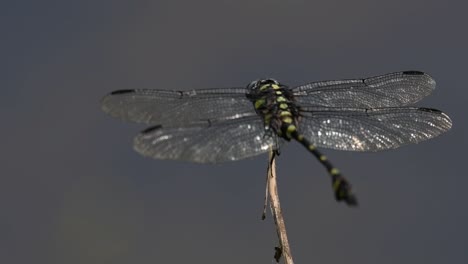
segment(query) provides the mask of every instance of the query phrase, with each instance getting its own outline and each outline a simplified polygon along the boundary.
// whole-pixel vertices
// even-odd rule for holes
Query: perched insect
[[[134,140],[134,149],[143,155],[158,159],[182,160],[201,163],[215,163],[238,160],[262,154],[272,148],[277,150],[284,141],[296,140],[315,156],[326,168],[331,177],[335,198],[339,201],[344,201],[349,205],[355,205],[357,201],[351,190],[350,185],[336,168],[318,151],[317,147],[351,151],[377,151],[396,148],[409,143],[415,143],[435,137],[450,129],[452,124],[450,118],[439,110],[409,106],[431,93],[435,86],[435,81],[427,74],[417,71],[404,71],[363,79],[338,80],[315,82],[292,88],[286,86],[273,79],[263,79],[252,82],[245,88],[207,89],[187,91],[151,90],[143,89],[114,91],[102,99],[102,108],[106,113],[123,120],[153,125],[140,133]]]

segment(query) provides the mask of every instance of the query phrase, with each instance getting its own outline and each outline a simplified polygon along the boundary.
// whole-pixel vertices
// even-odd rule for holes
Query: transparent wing
[[[101,103],[103,111],[114,117],[127,121],[150,124],[181,125],[200,120],[215,119],[231,119],[254,113],[254,108],[251,101],[246,98],[246,88],[228,88],[226,89],[209,89],[185,91],[149,90],[145,89],[135,90],[122,90],[113,92],[103,98]]]
[[[137,136],[134,141],[134,149],[143,155],[158,159],[182,160],[200,163],[214,163],[238,160],[261,154],[267,152],[270,146],[275,146],[277,140],[276,136],[265,136],[264,124],[260,117],[256,116],[245,117],[233,120],[216,122],[201,122],[179,127],[171,127],[155,126],[144,131]]]
[[[415,71],[404,71],[363,79],[337,80],[316,82],[296,87],[292,89],[296,101],[298,105],[311,106],[336,107],[363,108],[371,108],[394,107],[405,106],[416,102],[428,95],[435,89],[435,82],[433,78],[426,73]]]
[[[398,108],[367,109],[341,109],[337,111],[325,108],[309,109],[301,112],[301,116],[298,127],[300,132],[313,143],[319,147],[351,151],[377,151],[396,148],[403,145],[411,143],[417,143],[437,136],[450,129],[452,124],[450,118],[439,110],[424,108],[402,107]]]

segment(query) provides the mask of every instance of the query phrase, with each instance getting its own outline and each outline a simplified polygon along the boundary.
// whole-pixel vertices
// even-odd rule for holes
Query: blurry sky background
[[[272,77],[292,86],[319,80],[365,77],[403,70],[420,70],[430,73],[437,81],[437,90],[418,105],[440,109],[449,114],[454,123],[452,130],[437,139],[391,151],[369,154],[323,150],[353,184],[361,204],[356,210],[334,201],[329,179],[322,165],[296,142],[284,147],[278,162],[279,190],[295,263],[426,263],[468,263],[468,232],[466,152],[468,86],[466,81],[468,52],[466,1],[419,0],[415,1],[326,0],[312,1],[222,1],[218,0],[180,1],[117,0],[45,1],[9,0],[0,2],[0,118],[2,125],[0,132],[0,263],[271,263],[277,240],[272,218],[261,221],[267,156],[221,165],[199,165],[173,161],[160,161],[144,158],[132,150],[132,139],[144,126],[123,123],[104,114],[98,102],[108,92],[119,89],[146,88],[189,90],[196,88],[242,86],[257,78]]]

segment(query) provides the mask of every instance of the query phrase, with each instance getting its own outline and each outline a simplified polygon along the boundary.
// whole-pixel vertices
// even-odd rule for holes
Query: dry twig
[[[280,245],[279,247],[275,247],[275,254],[274,259],[278,262],[283,255],[285,264],[294,264],[292,257],[288,240],[286,230],[285,224],[282,213],[278,193],[277,187],[276,172],[275,151],[271,148],[269,155],[269,161],[267,177],[267,186],[269,194],[270,202],[270,207],[274,220]],[[265,211],[262,217],[263,219],[265,215]]]

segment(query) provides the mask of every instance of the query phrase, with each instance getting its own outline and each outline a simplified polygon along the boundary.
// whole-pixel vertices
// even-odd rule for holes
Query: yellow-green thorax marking
[[[278,135],[288,140],[292,140],[292,135],[297,129],[297,110],[294,104],[294,99],[292,93],[288,87],[280,84],[277,81],[270,79],[260,80],[255,82],[250,85],[251,96],[254,102],[254,106],[258,114],[263,118],[266,129],[270,129]]]
[[[338,169],[333,166],[328,160],[326,156],[320,153],[312,143],[303,135],[298,132],[299,110],[295,103],[292,90],[272,79],[253,81],[247,88],[250,90],[247,96],[253,103],[256,111],[263,119],[266,133],[272,132],[288,141],[295,139],[300,143],[320,161],[327,170],[332,179],[332,186],[337,200],[343,200],[349,205],[357,205],[356,199],[351,192],[350,186],[346,180],[342,177]]]

